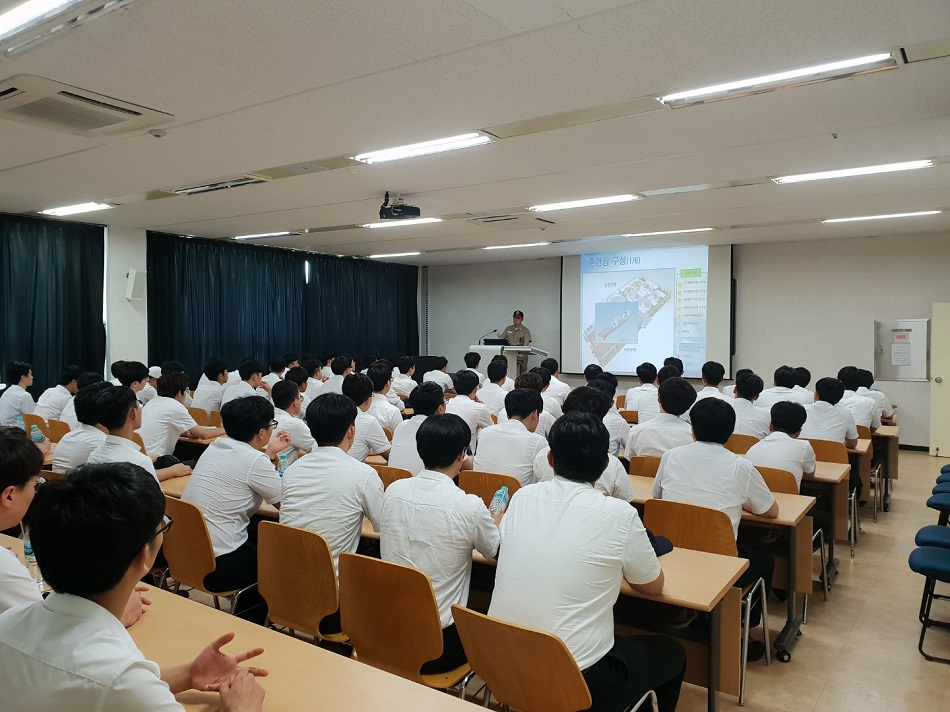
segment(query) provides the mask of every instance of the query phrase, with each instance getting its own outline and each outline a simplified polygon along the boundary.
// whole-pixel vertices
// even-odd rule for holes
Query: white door
[[[950,457],[950,304],[946,303],[933,304],[933,313],[931,335],[931,411],[930,454],[942,457]]]

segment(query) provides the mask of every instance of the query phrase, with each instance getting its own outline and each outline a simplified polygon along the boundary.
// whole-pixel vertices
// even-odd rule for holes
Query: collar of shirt
[[[375,391],[372,395],[372,405],[379,404],[389,404],[387,397],[383,394]]]
[[[643,383],[635,388],[635,390],[649,392],[658,391],[657,387],[652,383]]]
[[[42,603],[45,608],[55,614],[77,618],[96,623],[98,627],[105,628],[111,635],[128,643],[130,650],[140,653],[123,625],[114,615],[104,608],[88,599],[68,594],[52,592]]]
[[[779,431],[773,431],[767,436],[763,440],[771,441],[790,440],[791,436],[786,433]]]
[[[681,423],[686,424],[689,428],[689,424],[679,416],[661,411],[654,418],[646,422],[657,424],[667,423],[673,425],[678,425]]]
[[[418,478],[436,481],[444,484],[449,483],[455,486],[453,479],[442,473],[427,469],[423,469],[414,477]]]
[[[116,447],[127,449],[141,454],[141,448],[133,441],[123,437],[110,434],[105,436],[105,442]]]
[[[312,454],[317,455],[321,458],[334,459],[342,463],[349,465],[354,462],[353,458],[349,456],[347,452],[334,444],[329,446],[318,446],[313,449]]]
[[[568,479],[556,474],[551,481],[559,483],[560,486],[564,488],[589,489],[595,489],[594,483],[590,482],[582,482]]]
[[[826,411],[831,409],[835,407],[835,406],[826,401],[818,400],[810,404],[813,409],[820,411]]]
[[[500,429],[501,431],[522,432],[529,432],[522,421],[515,419],[509,419],[499,423],[493,427]]]

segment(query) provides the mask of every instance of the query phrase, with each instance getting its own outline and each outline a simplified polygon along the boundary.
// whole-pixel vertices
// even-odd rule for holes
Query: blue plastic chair
[[[950,549],[950,527],[946,526],[932,525],[928,525],[919,530],[915,538],[915,544],[919,547],[940,547]]]
[[[950,463],[946,465],[942,466],[941,471],[942,474],[950,473]]]
[[[928,499],[927,504],[928,507],[935,510],[939,513],[938,520],[938,525],[943,526],[947,526],[950,515],[950,494],[935,494]]]
[[[950,471],[943,473],[937,477],[936,482],[937,484],[946,483],[950,483]]]
[[[923,647],[926,634],[929,628],[934,627],[950,629],[950,622],[930,618],[933,600],[950,600],[950,596],[935,594],[935,587],[937,582],[950,583],[950,549],[931,546],[921,546],[913,551],[909,558],[909,566],[911,570],[924,576],[925,581],[919,614],[919,619],[922,625],[922,631],[919,639],[918,650],[925,659],[950,665],[950,659],[930,655],[924,651]]]
[[[950,494],[950,481],[942,483],[938,483],[933,487],[932,491],[932,495],[945,494]]]

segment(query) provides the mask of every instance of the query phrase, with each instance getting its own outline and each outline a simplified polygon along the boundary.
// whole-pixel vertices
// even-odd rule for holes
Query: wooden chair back
[[[655,477],[660,463],[661,458],[653,456],[634,456],[630,458],[629,469],[629,475],[649,477]]]
[[[402,468],[380,465],[371,465],[377,472],[383,484],[385,490],[389,485],[398,480],[412,477],[411,471]]]
[[[626,402],[626,394],[621,394],[616,397],[616,406],[619,410],[623,410],[625,406]]]
[[[28,437],[31,435],[32,426],[36,425],[43,434],[46,439],[51,440],[51,433],[46,421],[43,417],[37,415],[32,413],[23,413],[23,419],[26,433]]]
[[[872,439],[872,434],[870,428],[866,426],[860,425],[856,425],[859,440],[860,439]]]
[[[495,493],[503,486],[507,486],[510,498],[520,487],[520,482],[514,477],[495,473],[465,470],[459,473],[459,488],[469,494],[475,494],[481,497],[485,503],[486,507],[490,506],[491,501]]]
[[[650,499],[645,502],[643,524],[656,535],[668,538],[677,547],[730,556],[737,556],[736,538],[731,521],[726,513],[705,507],[667,500]]]
[[[143,454],[147,454],[145,447],[144,442],[140,434],[136,431],[132,433],[132,440],[140,449]]]
[[[638,424],[638,411],[632,410],[628,410],[620,409],[619,413],[624,419],[628,424]]]
[[[497,424],[498,422],[498,415],[496,414],[491,414],[491,416],[490,416],[493,422],[493,424]]]
[[[387,427],[383,427],[384,434],[386,435],[387,439],[391,442],[393,438],[393,434],[391,430]]]
[[[399,394],[398,397],[404,402],[408,400],[408,395]]]
[[[453,617],[469,662],[473,669],[486,683],[496,699],[504,705],[526,712],[575,712],[591,707],[591,698],[587,684],[575,661],[561,639],[551,634],[491,618],[458,605],[452,605]]]
[[[212,544],[205,520],[199,508],[192,504],[166,494],[166,514],[174,519],[174,524],[169,532],[164,535],[163,551],[170,570],[171,577],[182,585],[205,591],[204,578],[216,569],[216,564]]]
[[[745,455],[752,446],[759,442],[759,439],[754,436],[736,433],[734,433],[727,441],[724,445],[725,448],[738,455]]]
[[[54,419],[48,421],[50,433],[50,439],[57,444],[71,429],[69,425],[66,422]]]
[[[794,476],[791,472],[781,469],[758,466],[756,466],[756,470],[760,473],[769,489],[772,493],[799,494],[799,488]]]
[[[342,629],[353,645],[359,661],[407,679],[424,684],[420,669],[425,662],[439,658],[443,650],[440,618],[434,594],[428,577],[417,569],[351,553],[342,553],[339,560],[340,606]]]
[[[209,418],[211,426],[220,428],[223,427],[223,422],[221,416],[220,410],[214,410],[210,411]]]
[[[338,588],[330,547],[320,534],[270,521],[261,521],[258,531],[258,587],[268,606],[268,617],[276,624],[320,638],[319,624],[324,617],[335,612],[339,606]]]
[[[212,426],[210,414],[202,408],[191,406],[186,408],[193,419],[194,419],[198,426],[208,427]]]
[[[824,462],[830,462],[840,464],[849,464],[848,453],[847,449],[844,444],[836,441],[809,438],[808,441],[811,444],[816,456],[817,461]]]

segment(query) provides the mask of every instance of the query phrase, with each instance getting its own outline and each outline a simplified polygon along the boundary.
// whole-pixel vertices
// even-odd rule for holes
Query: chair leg
[[[855,547],[857,539],[857,504],[856,493],[852,492],[849,498],[850,512],[850,529],[849,533],[850,557],[854,559],[855,553]]]
[[[761,619],[763,635],[763,640],[765,647],[766,664],[770,667],[771,661],[771,651],[769,627],[767,596],[764,579],[759,581],[759,592],[762,609],[761,615]],[[794,591],[789,587],[788,595],[795,595]]]
[[[749,632],[751,612],[751,604],[747,596],[743,601],[742,609],[743,619],[741,654],[740,662],[741,666],[740,673],[740,684],[739,705],[743,707],[745,699],[745,690],[748,648],[749,644]]]
[[[657,712],[657,702],[655,693],[652,689],[647,691],[635,704],[627,708],[626,712],[639,712],[642,707],[644,711],[648,709],[651,712]],[[643,708],[644,703],[649,701],[649,708]]]
[[[819,530],[820,560],[821,560],[822,572],[821,580],[823,591],[823,597],[826,602],[828,600],[829,580],[828,582],[826,552],[824,544],[824,534],[823,530]]]
[[[220,606],[219,597],[217,596],[213,596],[213,603],[216,610],[220,610]]]
[[[810,596],[811,595],[805,594],[803,598],[803,602],[802,623],[807,625],[807,618],[808,604]]]
[[[937,662],[950,665],[950,659],[930,655],[924,651],[923,647],[925,638],[928,628],[933,627],[950,628],[950,623],[931,619],[930,615],[933,601],[936,596],[934,595],[936,583],[936,579],[932,578],[926,578],[924,586],[919,617],[922,625],[921,633],[918,644],[918,650],[925,659],[932,662]]]
[[[488,709],[491,695],[491,693],[489,688],[486,682],[484,692],[483,707]]]
[[[468,685],[475,675],[475,671],[471,670],[459,681],[457,685],[458,689],[458,698],[465,700],[465,693]]]

